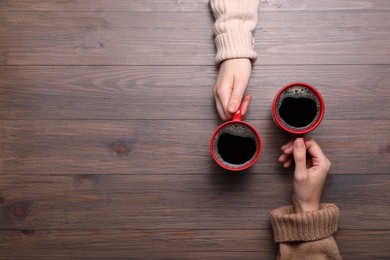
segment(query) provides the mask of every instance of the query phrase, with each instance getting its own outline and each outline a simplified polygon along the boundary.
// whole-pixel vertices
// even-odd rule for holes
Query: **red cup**
[[[233,116],[232,120],[224,123],[215,130],[210,141],[210,151],[215,162],[223,168],[232,171],[241,171],[249,168],[256,162],[260,155],[262,146],[261,137],[254,127],[242,120],[241,109],[239,109]]]
[[[274,121],[282,130],[295,136],[302,136],[314,130],[321,122],[323,118],[325,110],[324,100],[318,90],[309,84],[302,82],[294,82],[283,87],[275,96],[272,107],[273,117]]]

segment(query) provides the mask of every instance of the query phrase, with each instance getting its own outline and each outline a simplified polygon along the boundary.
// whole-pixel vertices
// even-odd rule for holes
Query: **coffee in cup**
[[[261,140],[260,136],[254,127],[242,120],[240,110],[238,110],[231,121],[225,122],[216,129],[210,141],[210,151],[215,161],[222,167],[228,170],[235,171],[239,171],[244,170],[252,166],[256,162],[260,155],[261,149]]]
[[[294,135],[303,135],[315,129],[320,123],[324,115],[325,108],[323,99],[317,89],[307,83],[299,82],[292,83],[285,86],[278,92],[274,99],[272,110],[273,110],[273,119],[278,126],[285,131]]]

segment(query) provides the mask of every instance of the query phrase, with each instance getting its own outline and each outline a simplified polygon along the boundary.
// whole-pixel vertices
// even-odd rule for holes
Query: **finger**
[[[279,160],[277,161],[283,165],[287,162],[289,162],[288,168],[289,167],[291,163],[293,158],[292,154],[288,155],[290,154],[283,154],[279,156],[277,160]]]
[[[291,164],[292,160],[292,156],[290,155],[284,155],[286,154],[282,155],[278,158],[278,162],[282,164],[283,166],[286,162],[290,162]]]
[[[298,175],[306,174],[307,172],[306,159],[306,147],[303,138],[298,138],[294,141],[293,150],[293,155],[295,163],[295,174]],[[299,177],[301,176],[297,176],[295,177]]]
[[[288,148],[292,147],[292,146],[294,142],[292,139],[291,141],[290,141],[281,147],[281,151],[283,151]]]
[[[223,109],[221,104],[218,98],[216,96],[215,101],[217,110],[220,117],[223,121],[226,121],[230,119],[231,117],[230,113],[229,116],[226,115],[224,109]]]
[[[220,114],[221,119],[225,121],[231,119],[232,115],[227,110],[227,106],[229,98],[231,94],[231,90],[233,82],[233,79],[218,79],[214,87],[214,94],[216,102],[217,109],[219,114]]]
[[[233,87],[231,95],[228,102],[228,112],[231,113],[235,113],[239,107],[242,101],[244,93],[246,89],[249,82],[247,81],[249,80],[235,79],[234,79],[233,83]]]
[[[279,156],[278,161],[284,165],[287,161],[290,161],[287,166],[288,167],[290,166],[291,162],[292,155],[293,151],[293,141],[291,141],[281,147],[283,154]]]
[[[283,154],[278,157],[278,162],[283,163],[284,163],[291,157],[285,154]]]
[[[243,117],[247,114],[249,106],[252,96],[253,95],[250,94],[246,95],[243,99],[243,100],[241,104],[241,112]]]
[[[287,168],[291,166],[292,162],[291,158],[290,160],[287,160],[283,165],[284,168]]]
[[[288,155],[292,155],[293,153],[294,142],[292,140],[291,146],[286,147],[283,151],[282,149],[282,152]]]
[[[323,168],[326,172],[329,171],[330,167],[331,167],[331,163],[315,140],[313,139],[311,139],[307,141],[308,152],[312,159],[311,159],[313,166],[319,166]]]
[[[317,159],[321,161],[326,160],[327,158],[318,144],[314,139],[310,139],[306,141],[306,144],[308,152],[313,158],[313,159]]]

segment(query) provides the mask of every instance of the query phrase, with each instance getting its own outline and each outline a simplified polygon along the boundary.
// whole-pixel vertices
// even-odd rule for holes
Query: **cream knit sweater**
[[[253,62],[257,59],[257,54],[254,49],[255,47],[255,41],[253,36],[253,32],[257,23],[257,17],[259,2],[259,0],[211,0],[210,3],[215,19],[215,23],[213,29],[215,36],[215,42],[217,50],[216,60],[217,64],[226,59],[239,58],[248,58]]]
[[[278,259],[315,259],[341,259],[336,243],[332,235],[337,229],[339,214],[338,208],[332,204],[322,204],[319,211],[308,212],[304,214],[295,214],[292,205],[279,208],[271,212],[270,220],[273,228],[275,242],[279,242],[279,250]],[[253,62],[258,58],[254,48],[255,44],[253,36],[253,32],[256,26],[259,0],[210,0],[211,7],[215,18],[215,23],[213,28],[215,35],[215,42],[217,50],[216,58],[216,62],[219,63],[227,59],[240,58],[248,58]]]

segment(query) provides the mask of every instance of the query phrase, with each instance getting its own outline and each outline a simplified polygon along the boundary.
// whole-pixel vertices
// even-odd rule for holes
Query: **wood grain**
[[[273,209],[290,203],[292,179],[290,175],[264,175],[260,173],[253,173],[243,176],[212,172],[206,175],[199,174],[187,175],[114,175],[110,174],[100,175],[64,175],[58,176],[42,175],[6,175],[0,177],[1,198],[3,202],[0,206],[2,213],[0,217],[0,229],[95,229],[141,229],[150,230],[175,229],[241,229],[248,230],[269,228],[269,214]],[[390,179],[384,175],[364,175],[360,176],[348,175],[331,175],[324,192],[323,202],[331,201],[338,205],[342,214],[339,230],[348,230],[357,229],[354,219],[359,219],[359,229],[370,230],[390,230],[390,220],[387,188],[390,184]],[[377,192],[372,195],[372,189]]]
[[[18,0],[14,1],[10,0],[5,0],[0,3],[0,11],[73,11],[79,11],[83,12],[88,11],[100,12],[104,11],[117,12],[176,12],[192,12],[197,11],[208,12],[209,0],[157,0],[159,1],[151,0],[113,0],[109,2],[104,0],[94,0],[72,1],[50,1],[50,2],[39,0]]]
[[[310,136],[316,138],[333,164],[321,200],[336,203],[341,213],[336,239],[343,259],[390,259],[390,214],[388,188],[390,184],[390,62],[390,2],[386,0],[322,0],[274,0],[260,1],[259,20],[255,33],[258,60],[254,66],[248,90],[253,96],[247,120],[259,130],[264,143],[260,160],[246,173],[232,174],[224,171],[212,161],[209,151],[209,138],[219,123],[211,91],[217,74],[212,27],[214,20],[207,0],[114,0],[110,1],[96,0],[1,0],[0,8],[0,259],[275,259],[277,252],[268,218],[272,209],[290,203],[292,190],[292,169],[283,170],[276,160],[280,153],[279,147],[291,138],[276,127],[271,117],[271,103],[277,91],[286,84],[295,81],[305,81],[317,87],[325,99],[326,111],[324,121]]]
[[[0,105],[0,119],[16,119],[112,119],[193,119],[205,119],[214,120],[218,118],[213,111],[215,106],[211,92],[216,76],[215,68],[200,66],[142,66],[138,67],[116,66],[83,66],[79,67],[65,66],[36,66],[32,67],[18,66],[0,66],[0,95],[4,98]],[[326,119],[390,119],[390,109],[388,85],[390,81],[390,66],[366,65],[342,65],[338,66],[255,66],[252,79],[248,90],[253,96],[248,119],[269,119],[272,101],[278,90],[289,82],[304,81],[314,85],[324,97],[326,106]]]
[[[110,2],[103,0],[64,1],[25,0],[4,0],[0,2],[0,11],[79,11],[83,12],[87,11],[102,12],[100,11],[121,12],[184,12],[208,12],[209,0],[161,0],[157,1],[149,0],[111,0]],[[308,10],[320,10],[324,11],[331,10],[379,10],[390,9],[387,0],[373,0],[359,1],[341,0],[337,1],[333,0],[325,0],[318,2],[314,2],[310,0],[265,0],[260,2],[259,12],[276,11],[285,11]]]
[[[125,230],[97,230],[93,229],[80,231],[74,230],[16,230],[0,231],[1,248],[3,257],[18,257],[18,259],[25,259],[23,252],[28,253],[30,257],[38,257],[42,259],[61,259],[66,258],[79,259],[89,257],[100,259],[129,259],[166,259],[208,259],[212,258],[225,259],[276,259],[276,246],[272,241],[271,231],[265,230],[192,230],[188,229],[167,231]],[[358,232],[354,231],[339,231],[336,239],[339,245],[343,259],[384,259],[390,255],[386,248],[389,241],[389,232],[373,231]],[[366,250],[370,248],[377,248],[377,250]],[[16,246],[13,241],[19,241]],[[351,246],[357,248],[352,251]]]
[[[8,174],[123,174],[137,175],[158,173],[162,174],[207,173],[221,170],[212,160],[209,151],[209,140],[217,125],[215,121],[165,120],[95,121],[91,120],[85,121],[6,121],[2,123],[2,130],[0,134],[0,152],[2,165]],[[389,151],[390,121],[370,121],[358,120],[354,121],[326,120],[312,134],[323,147],[334,164],[332,170],[333,174],[388,174],[390,155]],[[290,139],[278,129],[271,119],[249,121],[261,133],[263,144],[263,151],[257,164],[253,167],[253,171],[265,174],[273,174],[281,169],[275,159],[280,155],[279,148]]]
[[[309,0],[265,0],[260,2],[260,12],[271,11],[288,11],[288,12],[305,10],[307,11],[322,10],[320,11],[339,10],[389,10],[389,5],[386,0],[378,0],[356,1],[343,0],[339,1],[331,0],[316,1],[316,2]]]
[[[0,47],[3,65],[213,65],[215,53],[212,30],[213,19],[211,13],[177,13],[173,21],[171,13],[157,12],[153,15],[147,12],[138,12],[134,14],[111,12],[2,12],[0,16],[5,16],[8,31],[1,36],[5,40],[0,42]],[[260,16],[258,28],[256,32],[256,48],[259,52],[258,65],[281,64],[389,64],[389,54],[384,47],[389,41],[390,20],[387,12],[381,11],[360,12],[340,11],[329,12],[313,11],[304,12],[283,12],[265,13]],[[359,19],[364,14],[365,19]]]

